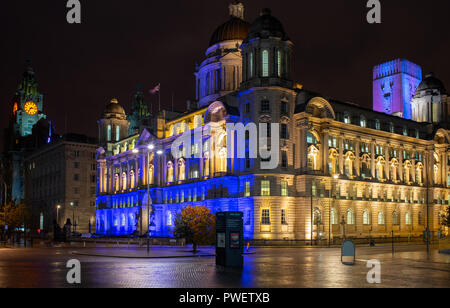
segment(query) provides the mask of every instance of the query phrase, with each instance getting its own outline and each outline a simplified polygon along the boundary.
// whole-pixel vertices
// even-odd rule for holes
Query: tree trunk
[[[193,243],[193,252],[194,254],[197,253],[197,244],[195,243]]]

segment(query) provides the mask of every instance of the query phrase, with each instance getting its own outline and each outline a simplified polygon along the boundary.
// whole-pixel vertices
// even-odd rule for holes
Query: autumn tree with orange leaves
[[[174,236],[178,238],[185,238],[187,243],[192,243],[194,252],[196,252],[198,245],[212,245],[215,241],[216,217],[204,206],[193,207],[189,205],[189,206],[183,209],[177,216],[175,220]]]

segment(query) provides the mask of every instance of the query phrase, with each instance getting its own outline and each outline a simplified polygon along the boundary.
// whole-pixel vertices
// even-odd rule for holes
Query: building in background
[[[150,127],[142,127],[136,134],[110,136],[109,131],[125,132],[129,126],[125,111],[120,105],[108,105],[99,124],[100,147],[97,158],[97,232],[105,235],[148,234],[155,236],[171,236],[176,215],[185,205],[205,206],[215,213],[223,211],[240,211],[244,213],[244,235],[246,239],[263,240],[306,240],[381,237],[389,237],[393,232],[398,236],[421,237],[429,220],[432,232],[440,230],[439,215],[450,203],[449,136],[447,119],[440,117],[433,123],[412,121],[410,103],[417,87],[422,90],[431,86],[420,86],[421,68],[405,60],[397,60],[374,70],[374,110],[334,100],[305,89],[292,78],[294,46],[280,21],[266,8],[244,33],[243,5],[236,2],[230,6],[231,20],[215,31],[205,61],[196,72],[198,104],[190,103],[187,111],[182,114],[163,112],[154,117]],[[228,135],[226,124],[279,124],[279,163],[274,169],[267,170],[262,168],[268,159],[250,157],[248,151],[239,159],[236,152],[238,142],[249,148],[249,135]],[[174,142],[186,131],[200,136],[200,142],[180,146]],[[171,147],[175,144],[182,153],[182,157],[174,157]],[[264,136],[274,136],[269,128]],[[438,95],[444,100],[442,86]],[[437,97],[434,84],[432,94]],[[238,50],[231,47],[240,44]]]
[[[31,66],[29,61],[27,61],[27,66],[17,90],[13,98],[11,106],[11,113],[9,126],[5,132],[5,141],[4,152],[2,159],[6,168],[4,178],[7,184],[7,193],[8,199],[17,203],[24,199],[24,185],[23,160],[26,152],[35,146],[32,140],[30,141],[34,126],[41,120],[45,119],[46,115],[43,112],[43,95],[38,92],[38,85],[33,68]]]
[[[373,110],[405,118],[406,119],[412,119],[411,99],[413,98],[417,88],[422,80],[422,71],[421,67],[411,62],[404,59],[398,59],[375,66],[373,70]]]
[[[40,229],[46,232],[53,232],[53,222],[57,221],[61,228],[70,218],[74,230],[80,233],[87,233],[91,230],[95,231],[96,170],[96,151],[98,147],[96,140],[82,135],[67,134],[51,143],[37,149],[25,157],[25,171],[26,185],[25,202],[32,208],[32,230]]]

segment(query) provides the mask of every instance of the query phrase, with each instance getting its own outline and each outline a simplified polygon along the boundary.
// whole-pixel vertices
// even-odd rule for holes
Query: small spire
[[[234,1],[233,3],[229,5],[229,8],[230,16],[242,19],[243,21],[244,19],[244,11],[245,9],[243,4],[239,1]]]

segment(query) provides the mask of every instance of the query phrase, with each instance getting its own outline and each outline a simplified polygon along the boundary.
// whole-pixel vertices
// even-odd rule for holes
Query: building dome
[[[104,115],[111,115],[126,116],[124,108],[119,104],[117,99],[112,99],[111,101],[106,107],[104,111]]]
[[[283,40],[289,40],[282,24],[279,20],[271,15],[271,10],[265,7],[262,11],[260,16],[250,26],[248,35],[245,41],[248,41],[255,38],[262,38],[277,37]]]
[[[215,30],[211,38],[210,43],[210,47],[218,43],[230,40],[243,40],[247,37],[250,24],[244,20],[244,5],[238,1],[234,1],[229,7],[230,19]]]
[[[445,93],[445,88],[443,84],[440,80],[435,77],[433,73],[429,73],[425,78],[420,84],[417,89],[417,92],[428,90],[440,90],[441,93]]]

